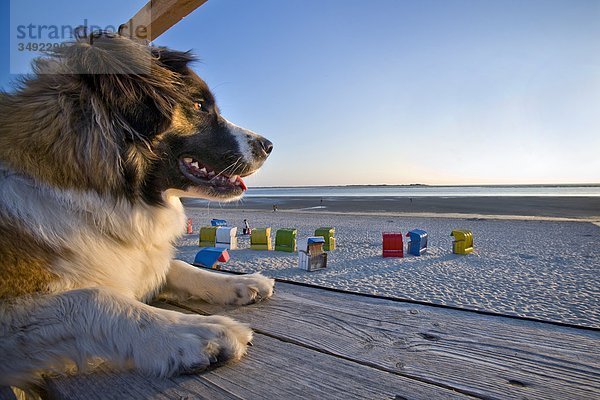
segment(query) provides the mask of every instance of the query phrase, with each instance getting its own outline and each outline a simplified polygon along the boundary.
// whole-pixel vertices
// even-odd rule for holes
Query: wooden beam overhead
[[[121,25],[119,29],[120,34],[135,39],[145,41],[153,41],[159,36],[208,0],[151,0],[143,7],[126,23]]]

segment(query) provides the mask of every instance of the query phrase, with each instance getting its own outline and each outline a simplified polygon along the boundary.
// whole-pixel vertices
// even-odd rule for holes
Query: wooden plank
[[[66,400],[101,400],[152,399],[161,400],[174,399],[329,399],[464,399],[468,397],[452,391],[352,362],[263,335],[257,334],[247,356],[237,363],[225,365],[198,375],[181,376],[169,379],[149,379],[135,373],[115,373],[105,366],[91,374],[48,380],[48,398]]]
[[[202,313],[220,313],[248,323],[256,330],[282,339],[364,364],[476,396],[491,398],[600,398],[600,333],[533,322],[384,300],[345,294],[288,284],[277,283],[276,297],[261,304],[226,310],[200,302],[188,301],[184,306]]]
[[[122,25],[119,31],[122,35],[135,39],[151,41],[155,39],[208,0],[151,0],[143,7],[126,23]]]

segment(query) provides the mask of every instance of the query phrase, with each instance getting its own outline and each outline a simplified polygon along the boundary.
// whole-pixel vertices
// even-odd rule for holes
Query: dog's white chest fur
[[[60,278],[52,283],[51,292],[58,292],[77,288],[101,286],[115,288],[118,292],[140,299],[147,299],[156,294],[165,279],[174,252],[172,243],[183,232],[185,216],[182,204],[177,196],[165,194],[166,206],[131,205],[128,201],[102,197],[95,193],[72,191],[34,185],[28,179],[16,174],[6,174],[0,196],[9,215],[26,224],[22,227],[33,236],[47,243],[63,256],[49,264],[50,270]]]
[[[76,260],[66,260],[62,263],[76,264],[67,266],[59,264],[55,266],[67,283],[83,287],[96,286],[106,286],[115,288],[121,293],[126,293],[145,300],[155,295],[164,281],[174,252],[172,244],[173,240],[183,232],[185,217],[181,203],[178,198],[172,197],[168,199],[167,207],[136,206],[122,213],[116,210],[113,215],[105,216],[106,220],[100,225],[108,228],[107,232],[94,232],[97,226],[87,226],[74,234],[72,245]],[[74,287],[63,287],[62,290],[69,289]]]

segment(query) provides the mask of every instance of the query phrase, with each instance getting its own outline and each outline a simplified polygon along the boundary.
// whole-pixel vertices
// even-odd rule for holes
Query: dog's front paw
[[[167,276],[167,284],[161,296],[165,298],[179,299],[184,301],[191,298],[203,300],[215,304],[245,305],[266,299],[273,295],[274,280],[257,273],[248,275],[237,275],[218,273],[194,267],[182,261],[174,260],[171,264],[171,268]]]
[[[274,279],[268,278],[259,273],[247,275],[232,276],[227,279],[228,283],[227,287],[223,288],[222,297],[217,301],[222,304],[227,304],[244,305],[254,303],[271,297],[273,293],[274,283]]]
[[[212,364],[219,364],[231,360],[239,360],[245,353],[248,345],[252,339],[252,331],[248,326],[235,321],[227,317],[215,316],[204,316],[181,314],[176,322],[160,326],[151,336],[139,342],[135,347],[133,356],[136,368],[148,374],[158,376],[169,376],[175,374],[184,374],[195,373],[207,368]]]

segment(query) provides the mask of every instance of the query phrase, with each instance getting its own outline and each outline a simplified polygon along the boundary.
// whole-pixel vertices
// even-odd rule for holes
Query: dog
[[[0,93],[0,385],[17,385],[49,372],[62,372],[69,366],[81,369],[93,360],[103,360],[118,368],[131,368],[151,376],[163,377],[181,373],[191,373],[244,356],[253,334],[250,328],[227,317],[190,315],[152,307],[145,303],[159,296],[178,299],[197,298],[213,303],[245,305],[272,296],[274,281],[261,275],[230,276],[199,269],[174,258],[174,242],[184,231],[186,220],[180,197],[195,197],[218,201],[238,200],[246,189],[243,178],[258,170],[272,151],[273,144],[262,136],[232,124],[222,116],[206,83],[189,67],[195,58],[189,53],[145,45],[115,34],[104,32],[77,39],[34,61],[32,75],[23,79],[12,93]]]

